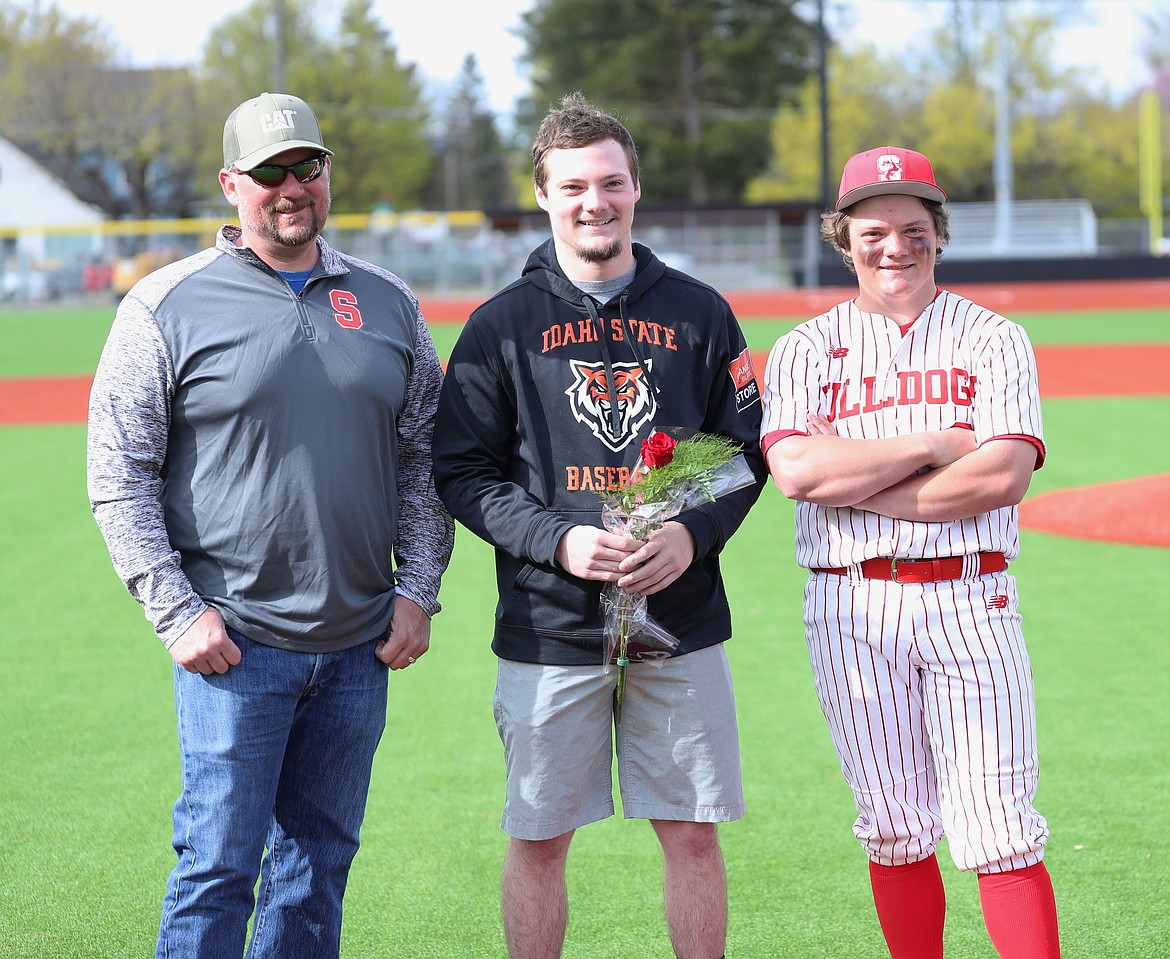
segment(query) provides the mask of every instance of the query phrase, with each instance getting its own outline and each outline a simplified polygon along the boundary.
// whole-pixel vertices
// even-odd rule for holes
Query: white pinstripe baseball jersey
[[[851,299],[796,328],[776,341],[766,364],[762,437],[764,450],[785,436],[807,433],[807,415],[818,414],[831,420],[840,437],[877,438],[962,425],[972,428],[980,444],[996,438],[1022,438],[1036,445],[1038,469],[1045,455],[1035,356],[1025,331],[1018,325],[962,297],[942,290],[912,326],[901,328],[886,316],[862,312]],[[984,551],[1001,551],[1010,559],[1018,554],[1017,508],[1012,505],[951,523],[898,520],[865,510],[796,503],[796,559],[804,567],[845,567],[873,557],[944,557]]]

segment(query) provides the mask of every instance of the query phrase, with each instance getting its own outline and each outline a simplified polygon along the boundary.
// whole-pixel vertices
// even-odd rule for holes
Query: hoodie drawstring
[[[598,336],[606,378],[606,386],[609,403],[609,414],[612,433],[617,436],[620,426],[616,379],[608,340],[602,319],[597,311],[594,298],[586,294],[581,300],[598,332]],[[636,334],[630,323],[627,311],[628,293],[622,292],[619,301],[619,310],[623,331],[631,350],[641,369],[647,385],[657,398],[660,394],[660,390],[652,377],[649,364],[638,343]]]
[[[616,436],[620,428],[620,423],[616,390],[615,374],[603,323],[599,314],[596,309],[593,297],[584,294],[582,301],[588,312],[598,332],[598,337],[602,354],[603,364],[606,374],[606,386],[609,403],[609,415],[612,434]]]
[[[652,378],[650,365],[641,349],[635,332],[630,324],[627,312],[628,293],[622,292],[619,301],[619,310],[623,328],[628,339],[630,347],[642,370],[648,387],[657,398],[661,395],[660,390]]]

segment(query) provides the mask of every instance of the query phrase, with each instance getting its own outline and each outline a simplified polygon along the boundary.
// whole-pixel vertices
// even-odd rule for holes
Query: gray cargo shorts
[[[556,666],[500,660],[493,704],[497,725],[504,748],[507,778],[502,827],[512,837],[528,840],[550,839],[614,814],[612,771],[615,740],[621,801],[624,818],[718,823],[736,820],[745,814],[737,720],[731,674],[723,643],[657,663],[633,663],[628,665],[620,726],[614,726],[613,700],[618,675],[616,666]]]

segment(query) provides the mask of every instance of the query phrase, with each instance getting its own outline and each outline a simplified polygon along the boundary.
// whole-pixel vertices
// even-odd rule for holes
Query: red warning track
[[[987,308],[1008,316],[1015,312],[1170,308],[1170,262],[1167,263],[1167,278],[1138,280],[969,284],[947,285],[949,290],[969,298]],[[744,319],[774,317],[811,317],[855,295],[855,287],[819,287],[777,290],[732,292],[725,294],[737,316]],[[483,301],[482,297],[423,301],[422,306],[428,322],[462,322]]]
[[[1035,348],[1043,393],[1046,398],[1104,396],[1170,395],[1170,344],[1108,344],[1087,346],[1043,346]],[[82,423],[86,417],[90,381],[88,377],[36,378],[0,380],[0,424]],[[767,356],[757,354],[753,359],[756,371],[762,371]]]

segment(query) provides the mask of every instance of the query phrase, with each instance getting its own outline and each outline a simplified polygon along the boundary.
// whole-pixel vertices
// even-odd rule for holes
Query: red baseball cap
[[[845,164],[835,210],[840,211],[859,201],[876,195],[893,194],[910,195],[940,202],[945,201],[946,195],[936,182],[931,164],[923,154],[899,147],[885,146],[854,155]]]

